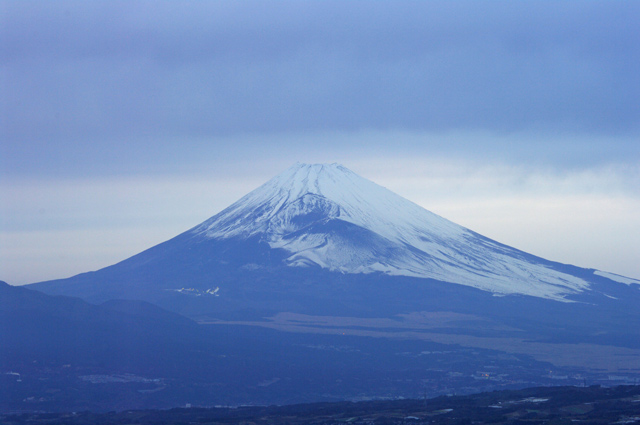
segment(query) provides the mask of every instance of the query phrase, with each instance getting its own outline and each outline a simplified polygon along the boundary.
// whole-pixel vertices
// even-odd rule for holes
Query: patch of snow
[[[116,383],[159,383],[163,380],[160,378],[147,378],[140,376],[132,374],[124,373],[126,374],[100,375],[85,375],[79,376],[79,379],[83,381],[89,382],[93,384]]]
[[[613,422],[613,424],[627,424],[634,423],[640,421],[640,416],[635,416],[637,417],[629,417],[623,418],[616,422]]]
[[[597,270],[593,272],[595,273],[593,274],[598,275],[617,282],[622,283],[629,285],[636,284],[640,285],[640,280],[630,278],[611,273],[610,273]]]
[[[219,287],[208,289],[203,291],[193,288],[168,289],[166,290],[178,292],[182,294],[195,296],[199,297],[203,295],[211,295],[217,297],[219,296]]]
[[[546,398],[542,398],[530,397],[531,398],[526,398],[521,401],[522,402],[539,403],[546,402],[550,399]]]

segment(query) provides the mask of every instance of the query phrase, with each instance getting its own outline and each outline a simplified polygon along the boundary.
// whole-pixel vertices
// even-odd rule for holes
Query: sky
[[[197,225],[294,163],[338,163],[444,217],[498,241],[551,260],[640,278],[640,25],[640,2],[624,1],[260,1],[0,1],[0,279],[18,285],[65,277],[111,265]]]

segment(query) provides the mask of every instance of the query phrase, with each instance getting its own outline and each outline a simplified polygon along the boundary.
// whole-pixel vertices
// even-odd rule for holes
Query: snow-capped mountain
[[[332,275],[323,279],[324,284],[338,282],[340,276],[369,276],[369,280],[398,277],[416,279],[420,282],[437,281],[452,287],[473,288],[492,295],[521,295],[557,301],[573,301],[582,296],[596,293],[616,298],[614,287],[598,284],[610,281],[616,287],[640,288],[640,281],[590,269],[583,269],[542,259],[494,241],[445,219],[358,175],[338,164],[296,164],[201,224],[168,241],[112,266],[66,279],[35,284],[36,288],[52,294],[75,295],[95,302],[116,298],[130,298],[154,301],[169,294],[214,295],[222,305],[235,297],[238,308],[254,296],[256,309],[261,303],[258,292],[280,293],[284,285],[291,285],[289,296],[304,287],[300,282],[319,279],[319,271]],[[380,285],[380,293],[390,289]],[[270,288],[258,282],[270,282]]]
[[[445,219],[358,175],[339,164],[296,164],[194,229],[193,233],[200,237],[218,239],[258,237],[272,248],[281,248],[289,254],[284,260],[287,265],[301,267],[312,265],[345,273],[361,273],[382,272],[386,274],[428,278],[474,287],[497,294],[521,294],[560,300],[567,294],[586,290],[590,286],[585,280],[557,270],[529,255],[491,240]]]

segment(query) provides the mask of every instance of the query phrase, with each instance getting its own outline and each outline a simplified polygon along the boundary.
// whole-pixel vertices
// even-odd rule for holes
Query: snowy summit
[[[547,261],[491,240],[441,217],[337,164],[297,164],[245,196],[223,211],[191,230],[195,237],[220,240],[235,238],[258,238],[272,248],[285,250],[288,254],[285,262],[287,266],[302,267],[316,266],[343,273],[367,273],[380,272],[392,275],[426,278],[475,287],[498,295],[519,294],[561,300],[567,295],[589,289],[586,281],[552,268]]]

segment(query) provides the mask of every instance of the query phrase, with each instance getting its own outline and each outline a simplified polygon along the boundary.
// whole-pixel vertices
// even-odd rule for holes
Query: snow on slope
[[[281,248],[292,254],[286,260],[289,266],[319,265],[324,268],[345,273],[360,273],[381,272],[389,274],[428,278],[471,286],[498,294],[522,294],[564,301],[564,295],[588,289],[589,284],[580,278],[551,269],[537,262],[525,253],[490,240],[445,219],[354,173],[339,164],[297,164],[253,191],[220,213],[193,229],[194,234],[216,239],[259,237],[273,248]]]
[[[607,272],[596,270],[593,274],[598,275],[604,277],[617,282],[622,283],[629,285],[635,284],[640,285],[640,280],[629,278],[615,274]]]

